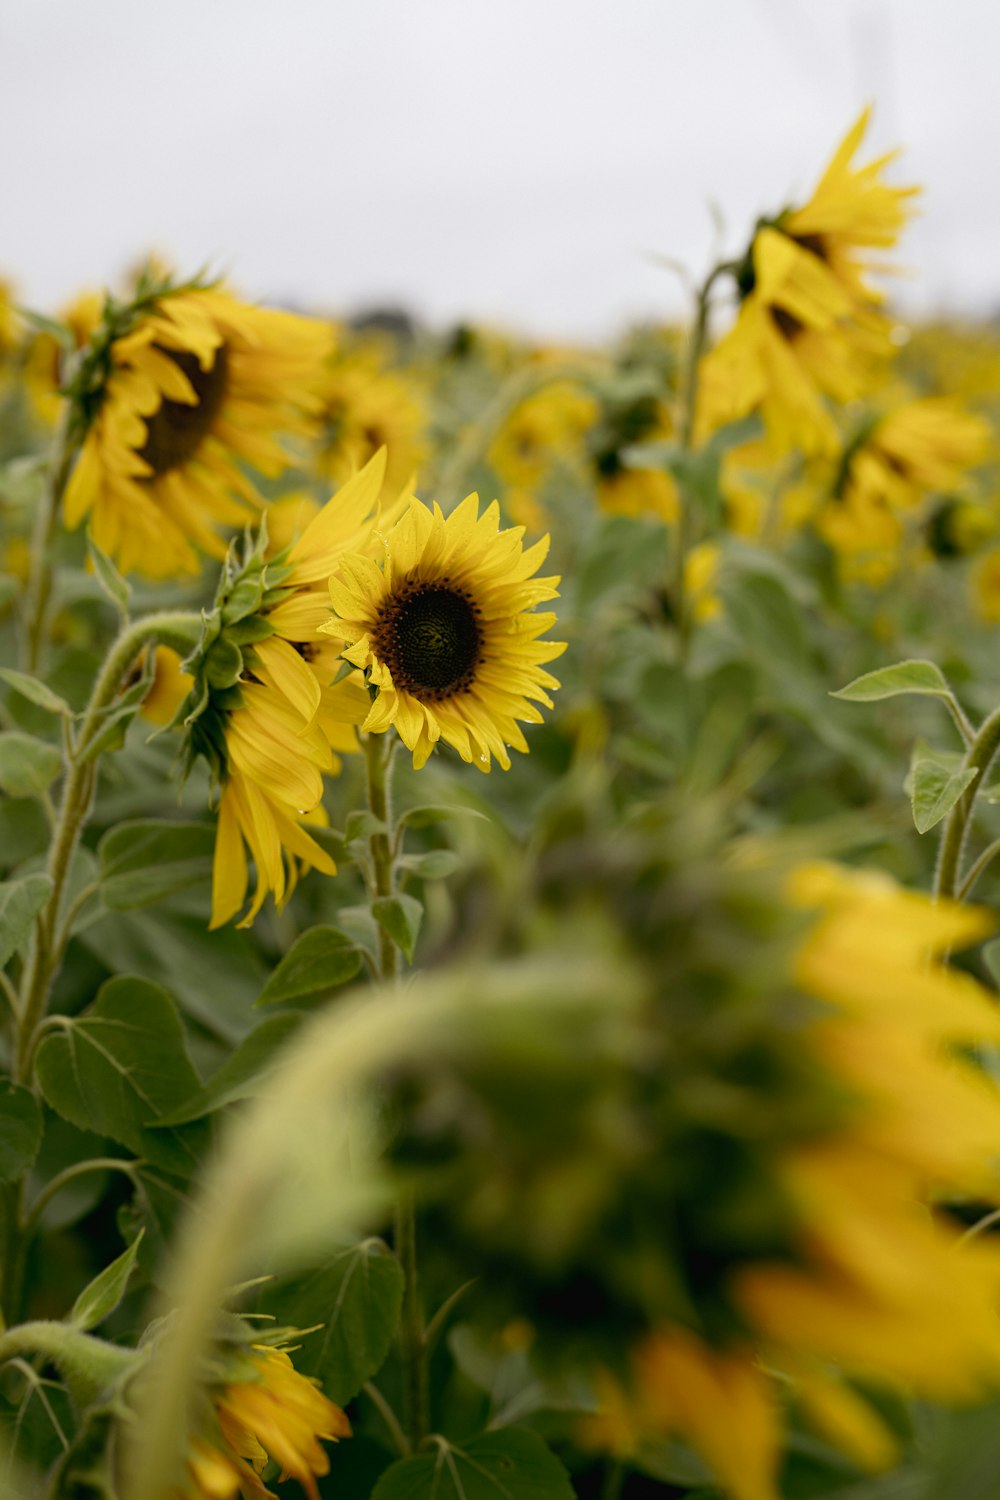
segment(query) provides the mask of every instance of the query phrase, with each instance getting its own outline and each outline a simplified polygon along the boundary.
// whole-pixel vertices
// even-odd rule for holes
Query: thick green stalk
[[[728,262],[714,267],[707,275],[697,294],[695,318],[688,344],[680,392],[680,405],[678,421],[678,444],[682,453],[691,453],[694,448],[694,430],[697,411],[699,371],[707,337],[712,288],[719,276],[733,269]],[[685,655],[690,629],[690,620],[686,597],[686,566],[688,554],[695,539],[692,510],[683,480],[677,485],[678,507],[673,549],[672,605],[681,645],[681,654]]]
[[[33,673],[38,669],[52,584],[51,550],[57,525],[59,510],[79,444],[78,425],[73,404],[67,401],[64,405],[54,438],[46,485],[36,514],[28,585],[25,598],[23,647],[23,661],[27,671]]]
[[[975,798],[983,779],[1000,747],[1000,708],[997,708],[981,725],[967,751],[963,764],[964,768],[975,768],[975,774],[966,790],[953,807],[945,823],[938,854],[934,890],[935,898],[955,898],[962,887],[960,869],[965,846],[970,829]]]
[[[0,1334],[0,1365],[17,1358],[40,1358],[55,1365],[79,1404],[84,1405],[100,1396],[136,1359],[135,1350],[111,1344],[64,1323],[52,1321],[34,1321],[17,1325]]]
[[[58,933],[59,917],[72,861],[92,806],[97,770],[97,756],[87,756],[103,725],[106,710],[111,706],[137,656],[150,643],[165,641],[190,643],[190,631],[198,627],[198,617],[188,613],[170,612],[148,616],[125,627],[110,649],[97,678],[78,735],[70,753],[46,868],[52,887],[48,901],[36,919],[33,945],[21,985],[15,1079],[29,1085],[37,1030],[45,1012],[53,979],[58,971],[68,935]]]
[[[405,1280],[400,1326],[400,1348],[404,1371],[405,1429],[412,1448],[417,1448],[429,1430],[429,1405],[426,1338],[417,1263],[415,1203],[412,1194],[405,1193],[397,1204],[394,1221],[394,1244]],[[364,737],[369,811],[385,828],[373,831],[368,838],[373,892],[376,899],[390,899],[395,893],[395,841],[392,815],[390,769],[395,737],[388,734],[371,734]],[[390,984],[399,974],[399,952],[390,934],[380,924],[378,965],[381,982]]]

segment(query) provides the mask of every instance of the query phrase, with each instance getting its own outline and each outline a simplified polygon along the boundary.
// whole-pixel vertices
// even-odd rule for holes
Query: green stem
[[[678,425],[678,444],[682,454],[693,452],[700,365],[707,337],[712,288],[719,276],[733,269],[728,262],[716,266],[708,273],[697,294],[695,319],[688,344],[680,392],[680,407]],[[672,601],[683,656],[686,652],[690,629],[690,621],[686,598],[685,577],[687,557],[694,540],[693,513],[682,481],[678,486],[678,511],[675,529],[673,560]]]
[[[0,1365],[21,1357],[41,1357],[54,1363],[76,1399],[82,1406],[97,1398],[137,1358],[134,1350],[112,1344],[58,1321],[33,1321],[17,1325],[0,1334]]]
[[[373,894],[376,899],[391,898],[395,893],[395,863],[393,854],[394,838],[392,823],[391,788],[389,774],[393,745],[393,735],[386,733],[363,735],[366,765],[368,806],[370,812],[385,828],[369,835],[369,848]],[[379,924],[378,977],[385,982],[395,978],[399,971],[399,952],[390,934]]]
[[[393,1409],[377,1386],[369,1380],[362,1389],[376,1407],[392,1439],[394,1445],[401,1458],[411,1457],[412,1449]]]
[[[15,1080],[29,1084],[37,1029],[44,1015],[52,985],[65,949],[69,934],[57,930],[65,889],[73,858],[91,809],[96,781],[97,756],[87,756],[103,724],[104,713],[112,705],[125,676],[140,652],[154,641],[190,641],[190,632],[198,627],[198,618],[191,613],[168,612],[149,616],[125,627],[111,648],[99,672],[73,749],[64,782],[46,869],[53,886],[48,901],[36,919],[32,949],[24,972],[20,1001]]]
[[[66,401],[63,407],[54,439],[46,486],[36,514],[28,585],[25,600],[23,658],[26,671],[33,673],[38,669],[53,576],[51,553],[61,503],[79,444],[79,433],[73,403]]]
[[[412,1193],[403,1192],[395,1210],[394,1247],[405,1277],[399,1336],[404,1375],[404,1407],[406,1432],[411,1448],[417,1449],[429,1430],[429,1406],[427,1352],[417,1264],[415,1203]],[[389,733],[363,735],[367,777],[368,810],[383,827],[368,836],[373,894],[376,899],[389,899],[395,892],[394,835],[389,774],[394,738]],[[379,924],[379,979],[391,983],[399,974],[399,953],[392,936]]]
[[[64,1187],[79,1178],[94,1172],[120,1171],[134,1183],[136,1179],[135,1163],[121,1158],[94,1158],[73,1164],[60,1172],[45,1185],[23,1219],[22,1228],[26,1237],[33,1233],[45,1209]]]
[[[971,823],[971,817],[977,792],[987,771],[1000,746],[1000,709],[996,709],[981,725],[967,751],[963,765],[964,769],[975,768],[975,774],[966,790],[953,807],[946,821],[939,849],[934,887],[935,898],[955,898],[963,883],[960,878],[960,866]]]

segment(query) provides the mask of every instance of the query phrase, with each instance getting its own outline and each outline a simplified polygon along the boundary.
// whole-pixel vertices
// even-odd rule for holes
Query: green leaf
[[[404,1286],[403,1270],[381,1241],[372,1239],[340,1251],[330,1263],[313,1273],[265,1285],[260,1296],[260,1310],[275,1315],[280,1322],[308,1328],[321,1323],[322,1328],[304,1340],[295,1365],[306,1374],[317,1377],[332,1400],[343,1406],[380,1368],[389,1351],[398,1322]]]
[[[865,702],[875,701],[903,694],[927,695],[945,698],[953,697],[949,684],[936,664],[928,660],[908,659],[899,663],[867,673],[855,679],[842,689],[832,692],[830,696],[848,701]]]
[[[4,680],[22,696],[47,711],[68,718],[72,717],[73,710],[63,697],[56,693],[37,677],[8,668],[0,668],[0,679]]]
[[[401,868],[423,879],[439,879],[450,875],[463,864],[462,857],[451,849],[437,849],[429,851],[405,855],[400,858],[399,863]]]
[[[35,918],[45,905],[52,890],[52,880],[45,874],[33,874],[18,880],[0,882],[0,969],[4,968],[15,952],[27,938]]]
[[[282,1047],[301,1022],[301,1016],[293,1012],[270,1017],[248,1035],[204,1087],[178,1108],[161,1117],[157,1127],[178,1125],[201,1118],[231,1103],[255,1095],[259,1081],[272,1071],[277,1064]]]
[[[369,839],[373,833],[389,833],[389,825],[381,818],[377,818],[373,812],[369,812],[367,807],[360,807],[347,814],[347,821],[344,826],[344,836],[349,843],[354,839]]]
[[[0,1181],[13,1183],[21,1180],[34,1161],[40,1147],[42,1134],[42,1113],[37,1100],[31,1091],[4,1078],[0,1083]]]
[[[401,815],[398,821],[399,826],[417,829],[421,829],[460,817],[468,816],[486,821],[490,821],[486,814],[478,809],[461,804],[454,805],[420,805],[409,809]]]
[[[144,1231],[140,1230],[137,1236],[121,1255],[95,1277],[77,1298],[70,1313],[68,1322],[85,1332],[96,1327],[117,1308],[124,1296],[136,1262]]]
[[[372,1493],[371,1500],[573,1500],[574,1493],[567,1471],[536,1432],[512,1427],[477,1437],[459,1447],[447,1444],[443,1438],[436,1438],[437,1452],[397,1461],[384,1473]]]
[[[103,590],[122,615],[127,615],[132,590],[131,586],[119,572],[112,561],[96,544],[92,538],[88,537],[88,553],[96,576]]]
[[[361,966],[361,955],[355,943],[347,934],[332,926],[316,926],[301,934],[270,976],[256,1002],[258,1006],[288,1002],[324,993],[355,978]]]
[[[201,823],[181,823],[152,819],[120,824],[105,835],[98,846],[102,898],[109,909],[121,911],[138,909],[158,902],[173,892],[210,878],[216,831],[209,825]]]
[[[46,790],[62,769],[62,755],[59,749],[50,743],[18,731],[0,732],[0,790],[13,797],[38,796]]]
[[[639,590],[658,587],[665,575],[667,558],[667,528],[659,521],[621,516],[602,517],[576,575],[577,606],[585,609],[614,594],[626,593],[634,598]]]
[[[925,833],[935,826],[947,815],[977,774],[977,768],[964,766],[962,756],[956,753],[935,750],[919,740],[914,749],[909,773],[903,787],[909,792],[914,823],[919,833]]]
[[[90,1009],[76,1018],[59,1018],[61,1030],[45,1037],[37,1056],[37,1076],[43,1094],[51,1108],[78,1127],[106,1135],[168,1171],[186,1175],[197,1166],[206,1134],[200,1125],[154,1131],[151,1125],[200,1091],[201,1082],[188,1055],[183,1030],[171,995],[157,985],[134,976],[120,976],[106,981]]]
[[[414,951],[423,916],[423,906],[419,901],[405,894],[393,897],[375,899],[371,904],[372,913],[380,926],[393,939],[408,961],[412,961]]]

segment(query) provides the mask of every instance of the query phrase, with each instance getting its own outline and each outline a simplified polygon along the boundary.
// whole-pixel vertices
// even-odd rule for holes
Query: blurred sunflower
[[[325,367],[320,388],[319,442],[315,466],[322,477],[340,484],[384,447],[388,455],[383,494],[395,496],[423,465],[427,454],[426,434],[428,415],[414,385],[401,373],[388,370],[377,348],[362,347],[339,355]]]
[[[886,1467],[897,1455],[892,1432],[845,1376],[899,1384],[920,1396],[953,1402],[981,1396],[1000,1375],[1000,1248],[984,1239],[960,1240],[955,1225],[929,1207],[928,1193],[977,1199],[996,1197],[1000,1102],[996,1088],[955,1049],[1000,1038],[1000,1011],[974,980],[931,961],[931,955],[982,937],[994,924],[984,912],[933,904],[879,876],[815,863],[798,868],[790,883],[790,903],[813,918],[791,965],[797,989],[825,1005],[799,1040],[827,1080],[829,1121],[788,1142],[775,1156],[785,1253],[737,1257],[724,1278],[725,1294],[735,1317],[729,1337],[720,1340],[701,1325],[665,1325],[634,1344],[629,1389],[604,1381],[604,1413],[591,1424],[590,1436],[626,1453],[654,1433],[680,1435],[698,1449],[735,1500],[776,1500],[781,1417],[770,1371],[783,1374],[805,1416],[864,1468]]]
[[[810,199],[801,208],[785,210],[772,220],[761,220],[743,261],[733,267],[741,300],[734,326],[700,364],[697,429],[702,437],[721,425],[759,410],[774,445],[781,449],[798,446],[808,453],[833,451],[837,443],[836,426],[822,399],[827,396],[842,403],[862,394],[875,361],[891,352],[891,325],[879,310],[883,297],[867,278],[873,266],[870,252],[893,247],[910,211],[908,201],[919,189],[890,186],[881,176],[893,155],[884,156],[858,169],[851,164],[869,123],[866,109],[841,143]]]
[[[226,553],[219,529],[243,525],[263,503],[243,465],[273,478],[291,462],[276,434],[312,436],[320,403],[315,387],[333,336],[324,324],[292,314],[247,306],[216,287],[158,288],[122,311],[112,303],[72,392],[86,420],[86,436],[65,493],[64,516],[71,529],[88,517],[94,541],[127,572],[135,569],[155,579],[199,570],[199,551],[218,558]]]
[[[45,425],[54,425],[62,406],[60,391],[63,378],[64,356],[69,345],[80,351],[87,346],[102,320],[104,301],[103,294],[97,291],[84,291],[59,313],[58,321],[66,331],[66,342],[62,345],[53,332],[43,329],[37,332],[27,348],[24,370],[25,387],[36,415]]]
[[[343,659],[363,671],[374,700],[361,729],[377,734],[395,727],[419,769],[440,739],[452,745],[464,760],[487,772],[494,756],[505,770],[510,767],[509,746],[526,753],[528,747],[517,721],[541,722],[536,702],[552,707],[549,691],[559,684],[541,665],[562,654],[565,645],[538,639],[556,620],[552,613],[535,613],[535,605],[557,597],[558,577],[532,578],[548,552],[548,536],[525,551],[522,547],[523,528],[499,529],[499,506],[495,501],[479,516],[477,495],[468,496],[448,517],[415,499],[385,538],[382,567],[360,554],[344,557],[329,586],[335,617],[322,629],[347,643]]]
[[[316,1382],[299,1373],[284,1349],[257,1344],[246,1349],[230,1362],[230,1380],[211,1394],[216,1430],[192,1440],[187,1457],[185,1481],[175,1500],[232,1500],[239,1494],[247,1500],[277,1500],[261,1477],[271,1459],[281,1466],[280,1479],[295,1478],[312,1500],[320,1500],[316,1480],[329,1472],[329,1460],[320,1442],[335,1442],[352,1434],[345,1413],[324,1395]]]
[[[578,464],[583,456],[583,438],[598,417],[598,405],[592,396],[569,381],[563,380],[546,384],[520,402],[501,425],[489,448],[488,459],[496,474],[511,488],[534,494],[552,467],[558,464]]]
[[[868,425],[845,450],[831,495],[816,517],[817,530],[833,546],[848,574],[861,575],[870,583],[884,582],[901,565],[905,518],[932,494],[952,497],[964,484],[968,470],[986,458],[991,438],[989,423],[949,398],[928,397],[902,402]]]
[[[187,762],[203,756],[221,788],[213,875],[212,928],[229,921],[243,906],[249,881],[248,849],[256,869],[256,891],[240,926],[252,924],[269,891],[281,907],[295,888],[300,863],[328,874],[337,873],[334,861],[306,828],[323,822],[323,777],[340,771],[342,754],[357,750],[356,728],[369,712],[369,699],[358,672],[335,682],[344,645],[319,628],[330,620],[326,582],[345,554],[371,554],[380,545],[375,526],[385,524],[377,501],[384,482],[385,454],[381,451],[314,516],[296,542],[269,560],[260,542],[242,562],[233,558],[224,573],[214,611],[207,617],[201,645],[185,665],[195,683],[174,719],[188,728]],[[390,520],[398,513],[402,500],[387,512]]]

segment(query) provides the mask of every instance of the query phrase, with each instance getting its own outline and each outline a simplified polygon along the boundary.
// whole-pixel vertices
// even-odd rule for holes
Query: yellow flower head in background
[[[335,618],[323,629],[348,643],[344,659],[363,672],[376,695],[361,730],[379,733],[395,727],[419,769],[440,739],[453,746],[464,760],[487,772],[494,756],[505,770],[511,765],[507,748],[529,749],[517,721],[541,722],[538,702],[552,707],[549,691],[559,684],[542,666],[562,653],[564,645],[538,639],[556,621],[553,613],[535,613],[535,605],[557,597],[558,577],[534,578],[548,551],[548,536],[525,551],[522,547],[523,528],[499,529],[499,505],[494,501],[479,517],[477,496],[468,496],[446,519],[437,505],[432,509],[415,499],[385,537],[382,566],[361,555],[345,557],[329,584]]]
[[[778,1371],[809,1421],[865,1468],[885,1467],[895,1459],[895,1441],[876,1411],[846,1378],[855,1375],[945,1402],[978,1398],[1000,1379],[1000,1248],[986,1237],[969,1238],[933,1204],[949,1197],[996,1198],[1000,1190],[1000,1092],[958,1049],[1000,1039],[1000,1013],[994,1000],[970,976],[947,969],[934,955],[983,937],[993,924],[986,914],[899,889],[887,877],[817,863],[796,869],[788,890],[792,906],[814,918],[792,961],[795,987],[824,1006],[801,1037],[843,1099],[839,1120],[778,1150],[776,1164],[792,1238],[785,1254],[738,1260],[728,1274],[728,1292],[744,1331],[720,1342],[693,1327],[667,1326],[654,1331],[634,1348],[631,1392],[607,1379],[603,1414],[591,1423],[591,1438],[624,1452],[654,1434],[680,1436],[697,1448],[733,1500],[776,1500],[782,1417],[771,1372]]]
[[[62,407],[60,389],[64,376],[64,358],[66,351],[53,333],[43,329],[34,336],[27,350],[24,369],[25,386],[35,412],[45,425],[54,425]],[[102,322],[104,297],[100,291],[83,291],[57,317],[76,350],[84,349]]]
[[[891,154],[858,169],[851,164],[869,122],[867,109],[847,134],[807,204],[761,223],[737,275],[742,300],[734,327],[702,361],[697,423],[702,436],[723,424],[759,410],[776,448],[801,447],[806,453],[831,452],[837,445],[836,427],[823,398],[843,403],[863,393],[874,361],[891,351],[890,324],[880,312],[881,295],[868,281],[872,252],[894,246],[909,212],[908,201],[918,189],[892,187],[881,179]]]
[[[320,387],[320,437],[315,466],[322,477],[341,484],[381,449],[388,451],[383,495],[394,497],[422,466],[427,456],[426,431],[429,417],[413,380],[387,367],[377,348],[363,346],[337,357],[325,367]]]
[[[127,572],[136,570],[156,579],[199,570],[199,552],[222,558],[226,546],[218,531],[244,524],[263,502],[243,465],[270,477],[279,474],[291,461],[277,434],[311,436],[318,404],[315,385],[333,337],[325,324],[289,313],[252,307],[213,286],[161,291],[136,304],[126,332],[112,338],[103,354],[106,368],[99,390],[81,396],[93,409],[84,442],[65,494],[65,521],[72,529],[88,517],[93,540]]]
[[[490,446],[488,457],[492,467],[505,484],[531,492],[537,488],[553,465],[581,460],[584,435],[597,419],[598,409],[593,397],[570,382],[563,380],[545,385],[519,403],[503,423]]]
[[[298,1372],[284,1349],[255,1345],[246,1355],[244,1378],[231,1381],[213,1394],[212,1402],[219,1430],[210,1437],[197,1437],[191,1444],[187,1458],[185,1482],[175,1500],[232,1500],[239,1494],[250,1500],[277,1500],[261,1478],[269,1459],[281,1465],[280,1479],[295,1478],[311,1500],[320,1500],[315,1479],[329,1473],[329,1460],[321,1444],[352,1436],[350,1425],[343,1411],[324,1396],[317,1383]]]
[[[16,347],[18,340],[18,321],[12,287],[6,280],[0,279],[0,360],[6,358]]]

